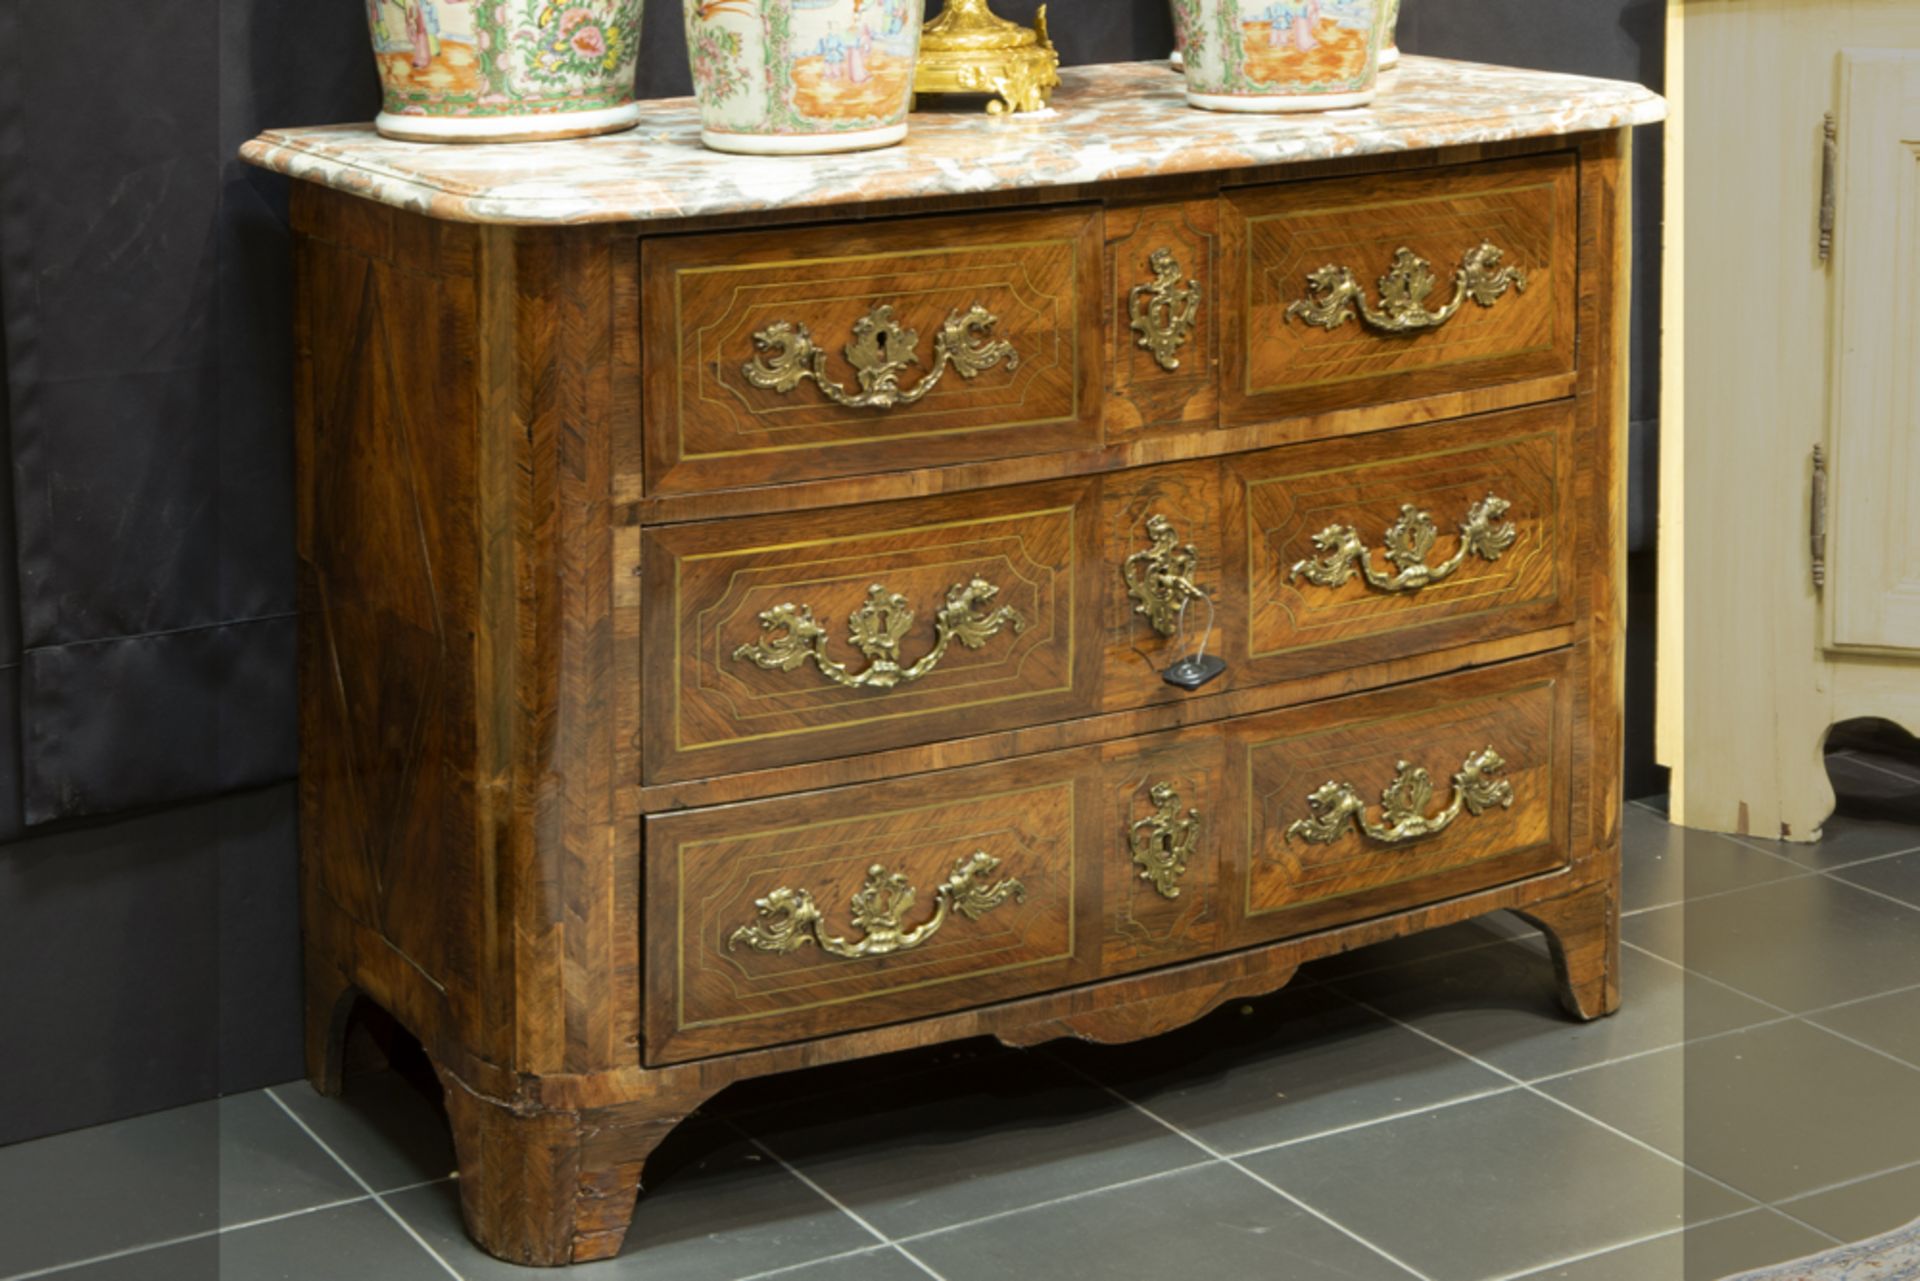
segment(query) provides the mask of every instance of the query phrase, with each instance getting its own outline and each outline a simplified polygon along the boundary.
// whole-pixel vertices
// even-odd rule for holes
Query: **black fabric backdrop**
[[[154,809],[285,780],[294,769],[289,326],[291,284],[285,182],[235,160],[237,146],[265,126],[367,119],[378,98],[361,5],[353,0],[90,0],[86,4],[0,0],[0,446],[12,464],[0,477],[0,841],[41,834],[0,851],[0,1027],[46,1038],[38,1055],[0,1068],[0,1141],[295,1074],[298,1061],[291,789],[283,786],[171,813]],[[1659,87],[1663,0],[1406,0],[1401,42],[1408,50],[1634,79]],[[1640,265],[1635,343],[1636,545],[1648,545],[1657,329],[1658,135],[1644,137],[1638,168]],[[1163,56],[1172,39],[1166,0],[1052,0],[1051,30],[1070,64]],[[638,90],[646,97],[688,92],[679,4],[650,0]],[[1646,726],[1632,734],[1630,779],[1652,785]],[[1643,611],[1635,703],[1651,705]],[[999,12],[1029,20],[1036,0],[995,0]],[[102,915],[140,920],[116,937]]]

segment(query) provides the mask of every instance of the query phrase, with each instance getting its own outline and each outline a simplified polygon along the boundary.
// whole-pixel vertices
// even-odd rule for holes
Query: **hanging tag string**
[[[1183,595],[1177,619],[1177,645],[1182,648],[1186,645],[1188,610],[1189,606],[1196,597],[1206,603],[1208,611],[1206,624],[1197,646],[1186,661],[1197,667],[1203,663],[1215,623],[1215,608],[1210,595],[1198,591]]]

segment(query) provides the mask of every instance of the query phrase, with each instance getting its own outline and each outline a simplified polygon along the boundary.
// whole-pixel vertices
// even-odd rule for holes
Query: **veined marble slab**
[[[948,111],[916,113],[906,143],[880,151],[815,157],[726,156],[701,147],[697,112],[690,98],[645,103],[639,127],[626,133],[580,140],[498,145],[429,145],[386,140],[368,124],[270,130],[242,147],[242,157],[256,165],[436,218],[477,223],[538,224],[669,220],[757,211],[1045,188],[1550,136],[1652,123],[1665,118],[1665,101],[1637,84],[1407,56],[1393,82],[1371,107],[1301,115],[1241,115],[1194,110],[1184,104],[1184,80],[1161,62],[1068,68],[1049,112],[1000,117]]]

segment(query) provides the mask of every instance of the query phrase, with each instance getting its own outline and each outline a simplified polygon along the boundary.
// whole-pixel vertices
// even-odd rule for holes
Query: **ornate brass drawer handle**
[[[1351,784],[1330,780],[1307,798],[1311,817],[1294,822],[1286,831],[1289,843],[1297,837],[1313,844],[1334,844],[1344,835],[1350,822],[1371,839],[1386,844],[1403,844],[1444,831],[1465,811],[1477,817],[1494,805],[1510,809],[1515,798],[1510,781],[1493,777],[1506,767],[1504,759],[1491,746],[1468,757],[1461,771],[1453,776],[1453,797],[1448,807],[1429,817],[1424,812],[1433,799],[1433,784],[1428,770],[1400,761],[1395,779],[1382,791],[1382,817],[1378,822],[1367,816],[1365,803]]]
[[[886,690],[918,681],[933,672],[955,640],[975,651],[1007,626],[1017,635],[1025,630],[1028,620],[1011,606],[980,612],[1001,590],[980,578],[953,585],[935,619],[936,641],[934,648],[910,666],[902,667],[899,644],[913,626],[915,615],[905,598],[876,583],[870,587],[865,603],[849,616],[849,640],[870,662],[858,673],[827,655],[828,630],[815,620],[810,605],[783,604],[758,615],[763,635],[759,641],[739,646],[732,655],[736,661],[751,661],[762,669],[792,672],[811,660],[829,680],[844,687]]]
[[[1305,578],[1318,586],[1339,587],[1347,583],[1358,570],[1373,589],[1390,593],[1413,592],[1449,578],[1473,555],[1494,563],[1517,542],[1519,530],[1504,518],[1511,503],[1492,494],[1472,505],[1460,528],[1460,544],[1449,559],[1434,566],[1426,563],[1437,537],[1437,529],[1429,513],[1410,504],[1402,506],[1399,519],[1384,532],[1384,550],[1394,572],[1383,572],[1375,567],[1371,550],[1352,525],[1333,525],[1315,535],[1313,541],[1321,556],[1299,560],[1290,569],[1289,579]]]
[[[1156,514],[1149,517],[1146,527],[1151,546],[1129,555],[1120,568],[1136,615],[1147,618],[1157,633],[1168,638],[1175,634],[1182,605],[1188,602],[1206,599],[1207,593],[1192,581],[1197,562],[1197,550],[1193,544],[1179,544],[1177,531],[1167,516]]]
[[[1190,338],[1198,318],[1202,301],[1202,287],[1199,280],[1191,279],[1182,287],[1180,266],[1169,248],[1158,248],[1150,256],[1149,265],[1154,275],[1153,282],[1133,286],[1129,295],[1131,326],[1137,337],[1137,347],[1151,352],[1162,369],[1170,372],[1178,370],[1180,362],[1176,353]]]
[[[1181,798],[1172,784],[1161,782],[1152,786],[1148,797],[1156,809],[1153,814],[1132,824],[1130,830],[1132,860],[1140,869],[1140,879],[1150,882],[1161,896],[1170,900],[1177,899],[1181,892],[1179,882],[1186,873],[1188,861],[1194,852],[1200,828],[1201,816],[1197,808],[1189,808],[1183,817],[1180,812]]]
[[[1415,333],[1437,328],[1452,319],[1469,297],[1483,307],[1492,307],[1511,287],[1524,293],[1529,279],[1523,269],[1502,266],[1503,252],[1488,242],[1469,251],[1454,276],[1455,294],[1439,311],[1427,311],[1426,302],[1438,283],[1431,264],[1405,247],[1398,250],[1389,271],[1379,279],[1380,308],[1370,305],[1351,268],[1329,264],[1308,275],[1307,296],[1289,305],[1285,316],[1332,331],[1358,313],[1366,324],[1386,333]]]
[[[1018,369],[1020,358],[1010,342],[990,337],[999,319],[977,304],[965,311],[953,310],[935,338],[933,365],[911,390],[902,390],[898,379],[905,369],[919,364],[917,331],[898,324],[892,306],[882,304],[854,324],[852,339],[843,351],[857,375],[861,390],[855,393],[827,375],[827,350],[815,344],[807,326],[783,321],[753,335],[757,356],[742,367],[745,378],[755,387],[788,393],[810,378],[829,399],[847,408],[888,410],[917,403],[939,384],[950,366],[967,380],[1002,363],[1010,370]]]
[[[855,941],[827,933],[821,913],[807,889],[780,888],[755,902],[758,920],[736,930],[728,939],[729,952],[743,943],[758,951],[788,955],[812,943],[833,956],[851,959],[883,956],[920,947],[940,930],[953,910],[975,921],[1010,897],[1024,903],[1025,887],[1016,879],[987,880],[1001,863],[981,850],[959,860],[950,876],[934,890],[935,910],[931,918],[907,931],[900,924],[917,899],[916,892],[905,876],[876,863],[869,870],[863,888],[852,897],[852,924],[865,936]]]

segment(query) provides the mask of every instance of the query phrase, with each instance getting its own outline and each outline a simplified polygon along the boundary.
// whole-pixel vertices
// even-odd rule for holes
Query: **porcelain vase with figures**
[[[1363,106],[1376,95],[1386,0],[1173,0],[1183,11],[1188,104],[1211,110],[1254,112],[1308,111]]]
[[[434,142],[497,142],[585,136],[630,128],[639,118],[634,88],[643,0],[365,0],[384,101],[375,125],[385,137]]]
[[[905,138],[923,16],[923,0],[685,0],[689,60],[702,119],[702,142],[716,150],[761,155],[808,154],[869,149],[894,144]]]

